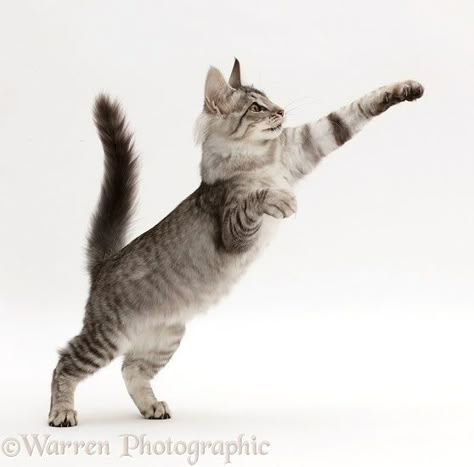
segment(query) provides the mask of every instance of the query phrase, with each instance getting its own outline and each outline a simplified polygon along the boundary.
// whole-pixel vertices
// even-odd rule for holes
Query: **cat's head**
[[[273,102],[261,91],[251,86],[246,86],[241,83],[239,60],[235,59],[233,69],[228,82],[216,67],[211,67],[208,72],[205,85],[205,94],[203,111],[208,117],[209,132],[217,133],[222,137],[227,138],[231,141],[248,142],[257,142],[270,140],[279,136],[284,118],[284,110]]]
[[[247,167],[251,164],[252,155],[258,163],[259,152],[265,152],[270,143],[280,136],[284,119],[284,110],[273,102],[261,91],[251,86],[241,84],[239,60],[235,59],[233,69],[228,82],[218,68],[210,67],[206,78],[203,110],[197,123],[197,140],[215,154],[213,162],[218,165],[222,165],[225,161],[217,159],[220,151],[223,157],[232,156],[231,166],[237,168],[245,163]]]

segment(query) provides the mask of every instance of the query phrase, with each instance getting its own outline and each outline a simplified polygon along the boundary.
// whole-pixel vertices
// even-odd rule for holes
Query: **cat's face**
[[[245,145],[245,143],[253,144],[274,139],[280,135],[284,118],[284,110],[273,102],[262,92],[250,86],[242,85],[240,79],[240,66],[237,59],[228,83],[217,68],[210,68],[206,79],[204,112],[207,116],[208,127],[206,132],[216,135],[231,142],[235,142]]]

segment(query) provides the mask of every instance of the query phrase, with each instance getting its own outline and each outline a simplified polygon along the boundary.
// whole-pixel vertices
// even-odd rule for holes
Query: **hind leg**
[[[167,419],[172,417],[166,402],[157,400],[150,383],[153,378],[168,362],[177,349],[184,334],[185,328],[183,324],[169,326],[160,326],[153,332],[147,331],[146,335],[142,335],[140,340],[125,354],[122,370],[122,374],[129,394],[140,412],[146,419]]]
[[[118,354],[118,338],[117,333],[113,331],[106,325],[98,325],[84,328],[81,333],[69,341],[65,348],[60,351],[60,358],[54,371],[51,386],[51,403],[48,421],[50,426],[59,427],[77,426],[77,414],[74,408],[74,392],[78,383],[112,361]]]

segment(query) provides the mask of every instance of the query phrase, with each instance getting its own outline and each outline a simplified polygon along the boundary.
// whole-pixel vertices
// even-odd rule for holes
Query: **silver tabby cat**
[[[198,139],[202,146],[201,185],[156,226],[125,246],[125,235],[135,202],[135,188],[137,165],[131,136],[119,105],[100,95],[95,104],[95,120],[105,153],[105,172],[99,203],[93,219],[88,244],[88,266],[91,282],[82,331],[60,351],[59,361],[53,373],[49,425],[65,427],[77,425],[77,414],[74,408],[74,391],[79,382],[120,356],[124,356],[122,374],[129,394],[143,416],[152,419],[170,418],[170,411],[166,403],[155,398],[150,381],[168,362],[178,347],[185,331],[185,323],[197,313],[207,309],[228,291],[269,238],[279,220],[290,216],[297,210],[293,190],[296,182],[309,173],[322,158],[345,143],[369,121],[396,103],[415,100],[423,95],[423,87],[415,81],[407,81],[383,87],[314,122],[283,130],[284,110],[269,99],[264,92],[241,83],[239,63],[236,59],[229,81],[215,68],[211,67],[206,78],[204,106],[197,124]]]

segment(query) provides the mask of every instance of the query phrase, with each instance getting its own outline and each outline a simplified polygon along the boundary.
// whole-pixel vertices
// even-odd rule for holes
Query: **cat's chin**
[[[268,132],[277,132],[281,130],[282,126],[281,122],[280,124],[277,125],[272,127],[267,128],[263,131]]]
[[[278,138],[282,132],[282,124],[272,128],[265,129],[262,133],[265,140],[272,140]]]

